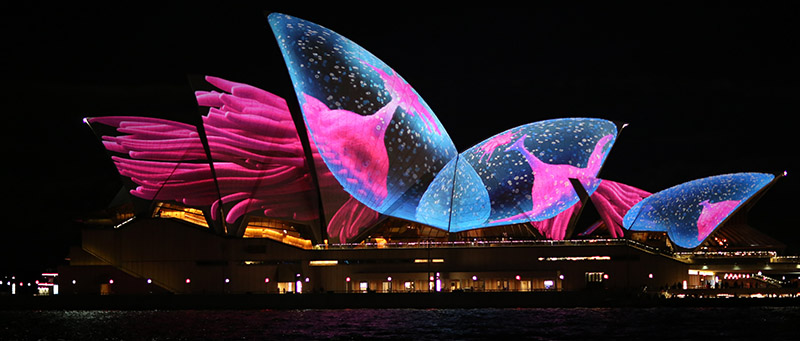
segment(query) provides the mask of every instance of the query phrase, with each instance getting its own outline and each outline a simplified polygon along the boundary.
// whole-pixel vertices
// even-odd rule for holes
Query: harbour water
[[[462,309],[378,309],[180,310],[0,310],[0,339],[5,340],[332,340],[391,339],[467,340],[506,339],[556,340],[615,339],[683,340],[691,339],[740,340],[800,340],[800,306],[745,306],[741,307],[624,307],[602,308],[486,308]]]

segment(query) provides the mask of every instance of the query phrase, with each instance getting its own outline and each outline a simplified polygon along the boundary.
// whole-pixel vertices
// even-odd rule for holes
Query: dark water
[[[723,340],[800,340],[800,307],[684,308],[659,307],[651,308],[456,309],[363,309],[341,310],[230,310],[121,311],[0,311],[0,339],[5,340],[298,340],[405,339],[462,340],[507,339],[558,340],[615,339],[680,340],[705,338]]]

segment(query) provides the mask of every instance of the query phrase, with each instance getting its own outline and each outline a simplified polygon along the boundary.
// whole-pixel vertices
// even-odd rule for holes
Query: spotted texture
[[[689,249],[697,247],[729,216],[774,179],[774,175],[761,173],[735,173],[703,178],[678,185],[656,193],[633,206],[623,218],[623,228],[634,231],[658,231],[667,232],[670,239],[678,246]]]

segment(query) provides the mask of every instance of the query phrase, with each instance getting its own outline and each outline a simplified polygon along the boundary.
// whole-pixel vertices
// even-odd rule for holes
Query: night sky
[[[212,75],[256,86],[296,102],[286,68],[264,14],[275,11],[313,21],[348,37],[393,67],[429,103],[460,151],[509,128],[544,119],[567,117],[595,117],[628,123],[607,160],[600,177],[655,192],[693,179],[733,172],[789,172],[751,210],[750,225],[786,243],[796,252],[800,243],[798,208],[797,125],[794,121],[800,102],[800,63],[796,52],[800,35],[800,5],[756,5],[749,7],[712,3],[663,6],[561,7],[449,9],[404,8],[399,10],[334,7],[246,5],[235,7],[164,4],[136,7],[102,7],[67,4],[6,7],[2,10],[3,45],[4,165],[5,221],[0,246],[0,275],[25,268],[40,270],[60,263],[66,255],[66,246],[78,242],[75,220],[108,205],[122,184],[98,140],[81,120],[85,116],[144,115],[197,123],[200,117],[189,81],[197,76]]]

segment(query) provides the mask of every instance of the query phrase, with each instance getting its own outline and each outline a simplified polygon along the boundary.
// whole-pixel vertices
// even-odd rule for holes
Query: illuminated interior
[[[277,220],[260,217],[252,217],[248,220],[243,237],[246,238],[267,238],[305,249],[312,249],[312,244],[311,240],[303,238],[300,232],[291,224]]]
[[[157,203],[153,213],[153,217],[178,219],[201,227],[207,228],[209,227],[206,221],[204,214],[202,210],[190,207],[187,207],[171,203],[160,202]]]
[[[416,242],[421,241],[446,241],[448,235],[447,231],[437,228],[414,222],[396,218],[389,218],[372,229],[367,231],[367,243],[371,239],[379,238],[390,243]]]

